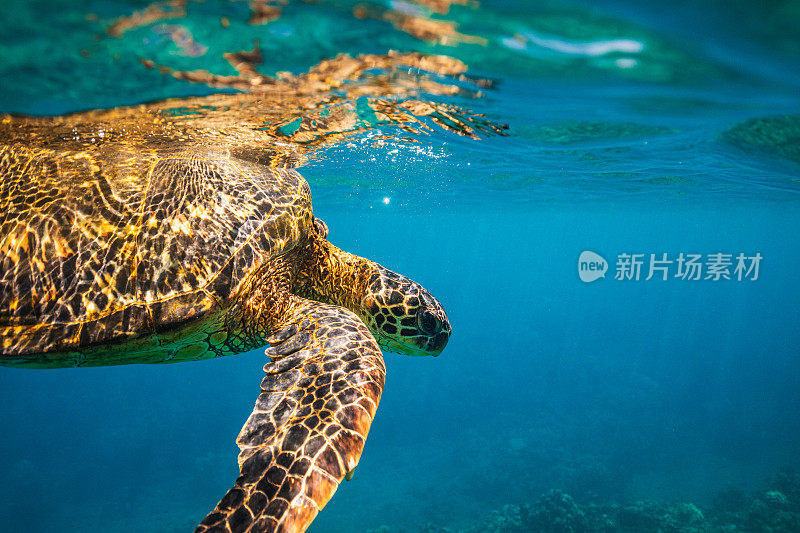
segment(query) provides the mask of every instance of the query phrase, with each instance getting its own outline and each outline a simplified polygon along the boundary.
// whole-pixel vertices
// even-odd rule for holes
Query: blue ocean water
[[[387,384],[360,465],[310,527],[313,532],[544,531],[800,531],[800,380],[800,339],[798,301],[800,174],[800,2],[777,2],[764,6],[743,2],[486,2],[452,5],[447,15],[431,14],[412,2],[387,2],[385,6],[455,21],[461,34],[482,37],[485,43],[432,44],[396,29],[387,21],[353,18],[354,3],[288,3],[277,21],[248,27],[246,3],[190,3],[182,23],[210,51],[202,57],[187,57],[145,25],[116,40],[101,35],[111,20],[146,6],[143,2],[75,2],[55,9],[51,3],[12,1],[0,20],[0,112],[51,114],[213,92],[140,67],[142,55],[181,68],[229,69],[220,53],[249,48],[257,37],[265,53],[264,72],[302,72],[325,57],[396,50],[447,54],[465,61],[471,74],[496,81],[482,98],[436,97],[509,125],[508,135],[473,140],[440,130],[410,139],[392,127],[376,128],[323,148],[300,171],[311,184],[316,215],[328,223],[331,243],[408,275],[433,292],[446,307],[454,332],[442,357],[431,359],[386,354]],[[198,363],[34,371],[0,368],[3,437],[0,441],[0,531],[183,531],[192,529],[227,490],[237,475],[235,438],[258,393],[264,354],[257,352]],[[730,254],[729,279],[680,279],[677,257],[701,253],[704,269],[714,253]],[[592,250],[608,262],[606,276],[586,284],[579,277],[579,255]],[[623,255],[643,254],[640,279],[615,279]],[[737,255],[762,258],[757,271],[735,273]],[[667,281],[657,269],[647,281],[652,256],[670,261]],[[220,30],[219,17],[229,16],[231,31]]]

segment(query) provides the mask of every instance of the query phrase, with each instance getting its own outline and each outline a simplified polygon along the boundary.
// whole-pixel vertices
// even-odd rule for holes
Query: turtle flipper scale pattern
[[[234,486],[197,528],[196,533],[213,532],[303,532],[332,496],[341,481],[357,464],[384,385],[385,367],[377,342],[362,321],[353,313],[343,308],[319,303],[292,296],[289,309],[278,323],[278,332],[269,339],[271,346],[266,352],[272,360],[263,367],[266,374],[255,407],[238,436],[240,474]]]

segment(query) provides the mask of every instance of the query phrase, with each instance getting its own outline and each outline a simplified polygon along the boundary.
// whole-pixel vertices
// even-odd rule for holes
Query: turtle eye
[[[417,313],[417,323],[420,330],[427,335],[434,335],[442,329],[442,324],[434,314],[424,309]]]

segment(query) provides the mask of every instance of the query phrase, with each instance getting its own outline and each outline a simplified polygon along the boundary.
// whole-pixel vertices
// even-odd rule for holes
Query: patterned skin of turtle
[[[452,332],[442,305],[420,285],[371,261],[343,252],[327,241],[327,227],[313,215],[308,184],[295,170],[267,166],[282,159],[251,148],[233,132],[214,134],[186,123],[172,124],[149,111],[127,111],[114,123],[111,112],[54,120],[4,117],[0,130],[0,365],[38,368],[189,361],[240,353],[269,344],[261,389],[253,411],[237,438],[241,476],[196,531],[304,531],[358,461],[384,385],[385,368],[380,350],[417,355],[440,354]]]

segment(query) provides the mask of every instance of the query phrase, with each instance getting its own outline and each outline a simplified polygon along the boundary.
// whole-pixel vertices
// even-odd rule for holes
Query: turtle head
[[[447,343],[451,332],[451,327],[442,305],[421,285],[374,262],[342,251],[327,241],[328,229],[324,222],[316,217],[306,252],[306,263],[298,272],[293,290],[297,294],[304,297],[346,307],[358,315],[372,332],[382,349],[391,352],[412,355],[439,355]]]
[[[442,305],[424,288],[412,280],[385,268],[371,261],[372,268],[363,301],[363,306],[359,314],[374,335],[382,349],[391,352],[412,355],[429,355],[438,356],[447,344],[451,331],[451,327]]]

